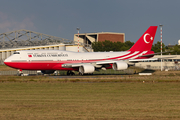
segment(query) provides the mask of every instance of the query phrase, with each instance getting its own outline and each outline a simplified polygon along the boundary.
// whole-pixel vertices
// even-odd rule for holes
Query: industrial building
[[[180,70],[180,55],[162,55],[164,56],[162,57],[166,59],[162,59],[162,69],[165,70]],[[160,70],[161,68],[161,60],[147,60],[145,61],[136,63],[135,65],[136,67],[140,67],[145,69],[149,69]],[[157,55],[152,58],[161,58],[161,55]]]
[[[77,42],[78,42],[79,39],[79,43],[80,42],[86,44],[86,46],[88,46],[92,44],[93,42],[97,42],[99,41],[101,42],[107,40],[114,42],[120,42],[124,43],[125,41],[125,33],[120,33],[106,32],[102,32],[100,33],[82,33],[78,35],[79,34],[74,34],[74,41]],[[79,38],[78,37],[79,35]]]
[[[53,50],[61,50],[78,52],[88,52],[93,50],[89,47],[84,47],[86,46],[82,43],[79,43],[79,45],[75,42],[72,40],[64,39],[62,38],[49,35],[32,31],[21,29],[23,30],[19,30],[3,33],[0,34],[0,64],[3,64],[3,61],[8,57],[14,53],[15,51],[26,50],[36,50],[40,49]]]

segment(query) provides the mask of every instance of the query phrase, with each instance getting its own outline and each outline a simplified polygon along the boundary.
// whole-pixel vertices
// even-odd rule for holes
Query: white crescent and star
[[[151,40],[153,40],[153,39],[152,35],[151,37],[149,33],[146,33],[144,36],[144,42],[148,44],[149,43],[151,42],[149,40],[149,42],[146,40],[146,36],[148,36],[149,34]]]

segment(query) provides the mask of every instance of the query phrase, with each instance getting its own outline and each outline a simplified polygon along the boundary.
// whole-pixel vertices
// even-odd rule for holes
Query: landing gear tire
[[[70,75],[72,75],[72,76],[76,74],[73,72],[72,71]]]
[[[71,75],[70,74],[70,71],[67,71],[67,76]]]
[[[79,72],[79,75],[83,76],[83,73]]]
[[[71,76],[75,75],[75,73],[71,71],[67,71],[67,74],[68,76],[73,75]]]
[[[24,74],[22,73],[17,73],[17,76],[24,76]]]

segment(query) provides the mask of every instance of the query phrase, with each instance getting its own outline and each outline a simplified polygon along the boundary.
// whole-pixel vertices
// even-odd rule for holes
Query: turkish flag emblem
[[[32,57],[32,55],[28,55],[28,57]]]
[[[153,40],[153,37],[148,33],[147,32],[144,36],[144,42],[148,44],[149,43]]]

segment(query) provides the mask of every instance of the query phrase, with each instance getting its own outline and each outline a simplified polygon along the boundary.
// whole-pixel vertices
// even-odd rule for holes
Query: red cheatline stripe
[[[135,56],[139,57],[136,55],[142,54],[140,53],[145,52],[143,51],[139,52],[131,56],[128,55],[130,55],[138,51],[134,51],[129,53],[128,54],[116,57],[112,58],[104,59],[102,60],[110,60],[115,59],[119,59],[123,57],[126,57],[127,58],[122,58],[124,59],[128,59],[134,57]],[[130,56],[128,57],[125,56]]]
[[[102,60],[109,60],[116,59],[130,55],[134,53],[134,51],[132,52],[132,51],[126,54],[121,56],[115,57],[104,59]]]
[[[139,52],[136,54],[132,56],[126,58],[124,59],[129,59],[136,56],[139,57],[137,56],[143,52],[142,50],[141,52]]]

